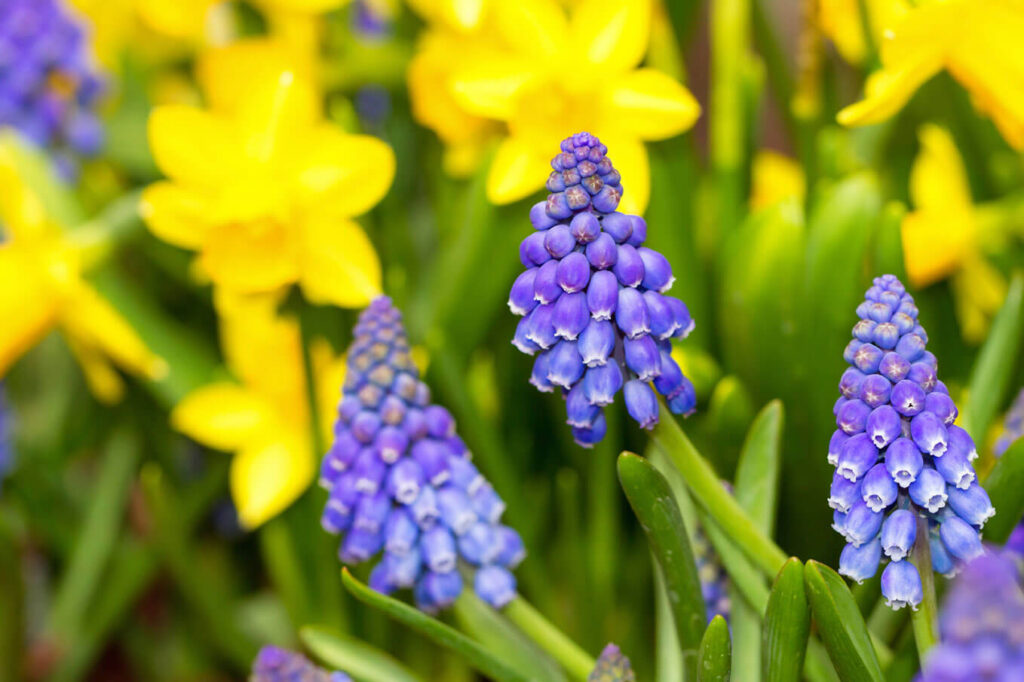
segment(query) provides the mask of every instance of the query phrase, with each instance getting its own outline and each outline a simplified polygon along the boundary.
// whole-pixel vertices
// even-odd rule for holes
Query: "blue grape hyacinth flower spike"
[[[694,387],[671,356],[671,338],[685,338],[695,325],[684,302],[665,294],[674,281],[671,265],[663,255],[645,246],[647,225],[643,218],[616,212],[623,191],[620,178],[599,139],[585,132],[566,138],[551,163],[553,170],[547,182],[548,199],[531,207],[530,220],[535,230],[520,243],[520,259],[526,270],[513,282],[508,303],[512,312],[521,317],[512,342],[520,351],[536,357],[530,381],[541,392],[560,390],[566,402],[567,419],[577,443],[588,448],[603,438],[607,427],[603,410],[622,390],[628,414],[643,428],[653,428],[660,416],[655,391],[664,396],[672,413],[689,415],[697,405]]]
[[[387,595],[401,589],[412,589],[417,606],[431,613],[450,606],[463,590],[463,575],[471,575],[476,594],[497,609],[506,605],[516,596],[516,581],[511,572],[526,555],[519,533],[501,523],[505,503],[473,464],[464,442],[457,436],[454,418],[446,409],[431,402],[429,389],[421,380],[412,359],[400,313],[386,297],[377,297],[360,316],[347,357],[347,372],[334,430],[334,440],[322,463],[320,482],[331,493],[321,520],[325,530],[343,536],[339,554],[342,563],[357,564],[381,555],[368,580],[371,587]]]
[[[621,651],[617,645],[609,643],[603,650],[597,661],[594,670],[587,676],[587,682],[635,682],[636,678],[629,659]]]
[[[254,682],[353,682],[350,676],[342,672],[329,672],[318,667],[301,654],[285,649],[274,646],[264,646],[259,652],[253,664],[249,681]]]
[[[937,374],[937,358],[925,348],[928,340],[912,297],[894,275],[878,276],[857,309],[859,318],[843,357],[849,365],[839,380],[840,397],[834,406],[837,428],[829,443],[828,460],[835,468],[828,504],[834,510],[833,527],[848,542],[840,557],[840,573],[859,582],[875,575],[882,560],[889,560],[881,576],[882,593],[891,608],[917,607],[923,596],[920,568],[909,561],[916,543],[929,542],[932,570],[949,576],[982,552],[980,530],[995,512],[985,491],[978,483],[972,462],[978,455],[971,436],[956,424],[957,408]]]

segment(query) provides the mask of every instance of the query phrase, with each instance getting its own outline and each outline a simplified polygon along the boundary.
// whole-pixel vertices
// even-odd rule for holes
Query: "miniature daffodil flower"
[[[152,232],[165,241],[198,252],[198,265],[217,287],[240,294],[270,293],[298,283],[309,301],[360,308],[380,292],[381,267],[376,252],[361,227],[351,219],[371,209],[389,189],[396,168],[392,150],[374,137],[347,134],[321,118],[319,97],[306,77],[290,68],[287,53],[268,42],[254,40],[207,52],[200,60],[197,77],[211,107],[167,106],[155,109],[149,121],[149,140],[155,159],[169,179],[149,187],[143,194],[143,214]]]
[[[793,159],[771,150],[766,149],[758,152],[753,159],[752,168],[752,185],[750,203],[753,210],[771,206],[783,200],[792,198],[802,203],[805,195],[805,178],[801,166]]]
[[[944,129],[934,125],[925,125],[919,132],[921,150],[913,165],[910,180],[910,194],[915,210],[905,216],[902,225],[902,239],[906,271],[913,285],[919,289],[951,276],[957,311],[964,338],[975,343],[983,340],[991,319],[998,310],[1006,294],[1007,284],[1002,274],[985,259],[980,245],[982,224],[977,218],[964,166],[951,135]]]
[[[1018,47],[1019,36],[1024,32],[1024,4],[1016,0],[950,0],[945,2],[928,2],[916,6],[895,23],[881,46],[882,69],[868,79],[865,99],[843,109],[838,116],[839,123],[852,126],[876,123],[889,118],[902,108],[920,86],[944,68],[969,92],[976,107],[991,119],[1009,144],[1019,150],[1024,149],[1024,53]]]
[[[143,377],[157,380],[167,372],[166,363],[151,352],[129,324],[84,278],[83,270],[88,260],[85,246],[74,241],[74,233],[66,231],[48,211],[47,203],[24,178],[25,166],[32,162],[29,152],[9,133],[0,134],[0,236],[0,278],[0,319],[4,320],[4,330],[0,337],[0,378],[17,359],[54,329],[59,329],[82,366],[89,387],[100,400],[113,403],[123,394],[123,381],[114,366]]]
[[[644,141],[666,139],[689,129],[699,114],[699,106],[683,85],[659,70],[638,67],[648,48],[651,12],[650,2],[618,3],[605,0],[584,0],[573,4],[568,13],[556,0],[527,0],[514,3],[488,3],[478,31],[465,37],[446,28],[430,28],[422,44],[422,51],[435,50],[438,63],[448,54],[443,74],[411,67],[409,75],[415,113],[422,122],[439,130],[453,104],[471,117],[498,124],[502,134],[487,179],[487,198],[502,205],[525,197],[539,189],[550,171],[546,150],[555,149],[567,130],[586,130],[600,137],[614,152],[615,167],[630,180],[630,189],[623,197],[622,209],[637,214],[646,207],[650,190],[649,167]],[[448,91],[438,96],[432,89],[442,77]]]
[[[868,52],[865,38],[865,27],[860,7],[860,0],[819,0],[819,24],[822,31],[835,45],[838,51],[846,61],[852,64],[862,64],[868,56]],[[873,41],[876,46],[882,43],[886,30],[894,25],[908,10],[908,4],[903,0],[867,0],[864,4]]]
[[[229,486],[242,526],[253,529],[281,512],[303,493],[314,478],[316,464],[300,331],[296,320],[277,315],[275,297],[250,297],[219,306],[223,352],[235,380],[217,381],[193,391],[176,406],[171,415],[172,426],[207,447],[234,452],[230,470]],[[337,357],[326,342],[318,338],[310,349],[319,415],[332,415],[344,377],[344,357]],[[330,419],[321,419],[324,443],[330,440]]]

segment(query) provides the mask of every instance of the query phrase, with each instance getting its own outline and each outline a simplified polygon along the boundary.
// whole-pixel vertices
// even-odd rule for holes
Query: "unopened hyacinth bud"
[[[597,661],[594,670],[588,675],[587,682],[635,682],[636,678],[629,659],[623,655],[618,646],[610,643],[605,647]]]
[[[695,326],[684,302],[664,294],[675,281],[667,258],[643,245],[648,230],[644,219],[615,211],[623,192],[619,176],[599,139],[582,132],[563,141],[560,152],[552,161],[553,172],[548,180],[549,199],[532,207],[529,216],[535,230],[520,245],[520,259],[526,269],[513,283],[508,302],[511,312],[522,317],[512,342],[521,352],[536,356],[530,382],[545,393],[559,387],[567,403],[568,420],[576,442],[587,448],[602,439],[606,430],[603,410],[622,389],[627,411],[643,428],[652,428],[659,420],[659,406],[654,390],[664,396],[671,412],[687,415],[695,409],[696,398],[693,386],[671,356],[672,338],[685,338]]]
[[[331,492],[321,522],[328,532],[343,535],[339,555],[344,563],[360,563],[383,553],[370,575],[369,586],[384,593],[411,588],[418,606],[429,613],[450,606],[464,589],[459,564],[474,570],[473,586],[478,595],[494,607],[504,607],[515,595],[516,583],[511,571],[526,555],[518,533],[500,523],[505,504],[472,463],[465,445],[456,433],[454,419],[445,408],[430,403],[429,390],[419,377],[398,311],[386,297],[378,297],[360,316],[347,357],[347,372],[332,444],[321,466],[321,485]]]
[[[98,154],[103,141],[103,129],[96,111],[104,85],[90,54],[87,30],[65,2],[57,0],[4,0],[0,5],[0,126],[10,126],[36,145],[47,150],[61,175],[69,179],[76,173],[79,158]]]
[[[351,678],[343,672],[330,672],[318,667],[301,654],[285,649],[274,646],[264,646],[259,652],[253,663],[251,674],[249,678],[250,682],[351,682]]]
[[[1020,566],[1012,553],[992,551],[969,562],[954,582],[943,603],[939,617],[940,641],[925,657],[919,682],[976,682],[989,681],[1008,682],[1024,679],[1024,593],[1021,586]]]
[[[839,380],[840,399],[834,407],[837,428],[828,446],[828,462],[836,467],[827,504],[834,510],[834,527],[849,543],[840,556],[840,573],[859,582],[875,575],[882,560],[888,561],[881,578],[882,592],[891,608],[916,607],[922,597],[922,580],[917,567],[908,561],[915,543],[930,543],[933,569],[948,575],[981,551],[979,530],[995,512],[985,491],[978,485],[971,461],[978,455],[969,433],[954,425],[958,409],[937,377],[935,356],[926,350],[927,334],[917,320],[918,310],[898,278],[888,275],[876,278],[857,310],[859,318],[843,357],[850,364]]]

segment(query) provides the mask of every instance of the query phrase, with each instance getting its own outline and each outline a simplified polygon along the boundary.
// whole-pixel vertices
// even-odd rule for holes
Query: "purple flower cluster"
[[[1011,553],[986,553],[967,564],[947,595],[940,616],[941,642],[928,653],[918,682],[1015,682],[1024,679],[1024,592],[1021,587],[1019,565]]]
[[[833,407],[838,428],[829,443],[828,460],[836,469],[827,503],[835,510],[833,526],[848,542],[840,557],[840,573],[858,581],[874,576],[883,555],[890,560],[881,577],[882,590],[889,606],[897,609],[908,604],[914,609],[923,596],[919,569],[907,560],[920,532],[927,532],[933,570],[946,575],[954,574],[957,564],[971,560],[982,552],[979,530],[995,512],[984,489],[978,485],[972,461],[978,456],[970,434],[954,424],[958,410],[936,373],[936,357],[926,349],[928,336],[917,320],[919,310],[895,275],[877,277],[856,312],[861,319],[853,328],[853,338],[843,354],[850,366],[839,381],[841,396]]]
[[[996,457],[1002,456],[1009,447],[1017,440],[1024,436],[1024,389],[1022,389],[1004,417],[1003,428],[994,445],[994,453]],[[1024,558],[1024,520],[1016,526],[1006,544],[1007,548]]]
[[[339,556],[346,565],[363,562],[383,551],[383,556],[370,575],[369,585],[384,594],[411,587],[418,606],[429,613],[451,605],[463,589],[459,559],[475,569],[474,586],[479,597],[498,609],[515,597],[516,583],[511,571],[526,554],[517,531],[500,524],[505,504],[472,463],[466,446],[456,433],[454,420],[446,408],[431,404],[430,393],[412,360],[400,313],[387,297],[377,297],[360,316],[347,357],[347,372],[332,445],[321,466],[321,484],[331,492],[321,522],[327,531],[343,535]]]
[[[658,402],[649,382],[665,397],[672,413],[689,415],[697,404],[694,389],[671,356],[671,338],[685,338],[695,325],[684,302],[664,294],[674,281],[670,264],[662,254],[643,246],[648,228],[643,218],[615,212],[622,193],[619,176],[599,139],[587,133],[579,133],[561,142],[561,152],[551,161],[554,170],[548,180],[549,198],[531,208],[530,217],[535,231],[521,242],[520,259],[526,269],[512,286],[508,304],[513,313],[521,317],[512,343],[525,354],[537,354],[530,381],[543,393],[561,388],[576,442],[587,448],[602,439],[607,428],[602,408],[612,403],[622,388],[628,413],[644,428],[652,428],[659,420]]]
[[[703,599],[705,604],[708,624],[719,614],[728,621],[730,616],[731,608],[729,596],[729,578],[718,556],[700,527],[697,527],[694,534],[694,558],[696,563]]]
[[[86,36],[78,19],[59,0],[6,0],[0,4],[0,126],[11,126],[35,144],[48,150],[61,174],[71,178],[77,170],[77,158],[97,154],[103,142],[103,130],[95,109],[105,86],[89,56]]]
[[[249,682],[352,682],[351,677],[342,672],[328,672],[316,666],[301,654],[285,649],[274,646],[263,646],[254,660]]]
[[[600,655],[592,672],[588,675],[587,682],[635,682],[636,678],[631,666],[630,660],[624,656],[618,646],[610,643],[604,649]]]

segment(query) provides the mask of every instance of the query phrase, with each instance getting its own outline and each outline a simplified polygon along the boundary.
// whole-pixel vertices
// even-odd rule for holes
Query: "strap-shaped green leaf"
[[[996,511],[996,515],[984,526],[984,536],[986,541],[1002,544],[1007,540],[1024,513],[1024,497],[1021,493],[1024,489],[1024,439],[1017,439],[1000,458],[984,482],[984,486]]]
[[[805,585],[813,614],[820,635],[836,670],[843,682],[880,682],[883,678],[882,671],[863,618],[850,591],[841,577],[829,567],[814,561],[809,561],[804,569]]]
[[[699,664],[697,678],[698,682],[729,682],[731,672],[731,645],[728,625],[722,615],[717,615],[707,627],[699,648]]]
[[[777,505],[780,450],[784,416],[783,404],[775,400],[768,403],[756,417],[747,434],[738,464],[734,484],[734,494],[740,505],[749,515],[762,532],[770,535],[774,522]]]
[[[796,682],[801,678],[810,630],[810,610],[804,584],[804,569],[799,560],[792,558],[783,566],[771,590],[764,620],[762,646],[762,675],[765,682]]]
[[[330,668],[341,670],[364,682],[423,682],[422,678],[417,675],[386,653],[359,640],[330,628],[315,626],[307,626],[300,630],[300,639],[313,656]]]
[[[696,566],[680,511],[668,483],[652,464],[635,454],[624,452],[618,458],[619,479],[627,498],[647,536],[651,548],[662,570],[666,585],[680,649],[682,650],[687,679],[693,679],[696,656],[705,628],[706,613]]]
[[[469,665],[486,676],[500,682],[526,682],[530,678],[510,668],[503,662],[496,658],[479,644],[462,633],[406,604],[373,590],[353,577],[347,568],[342,570],[342,581],[346,589],[358,600],[381,611],[389,617],[411,628],[437,644],[450,650],[459,656]]]

